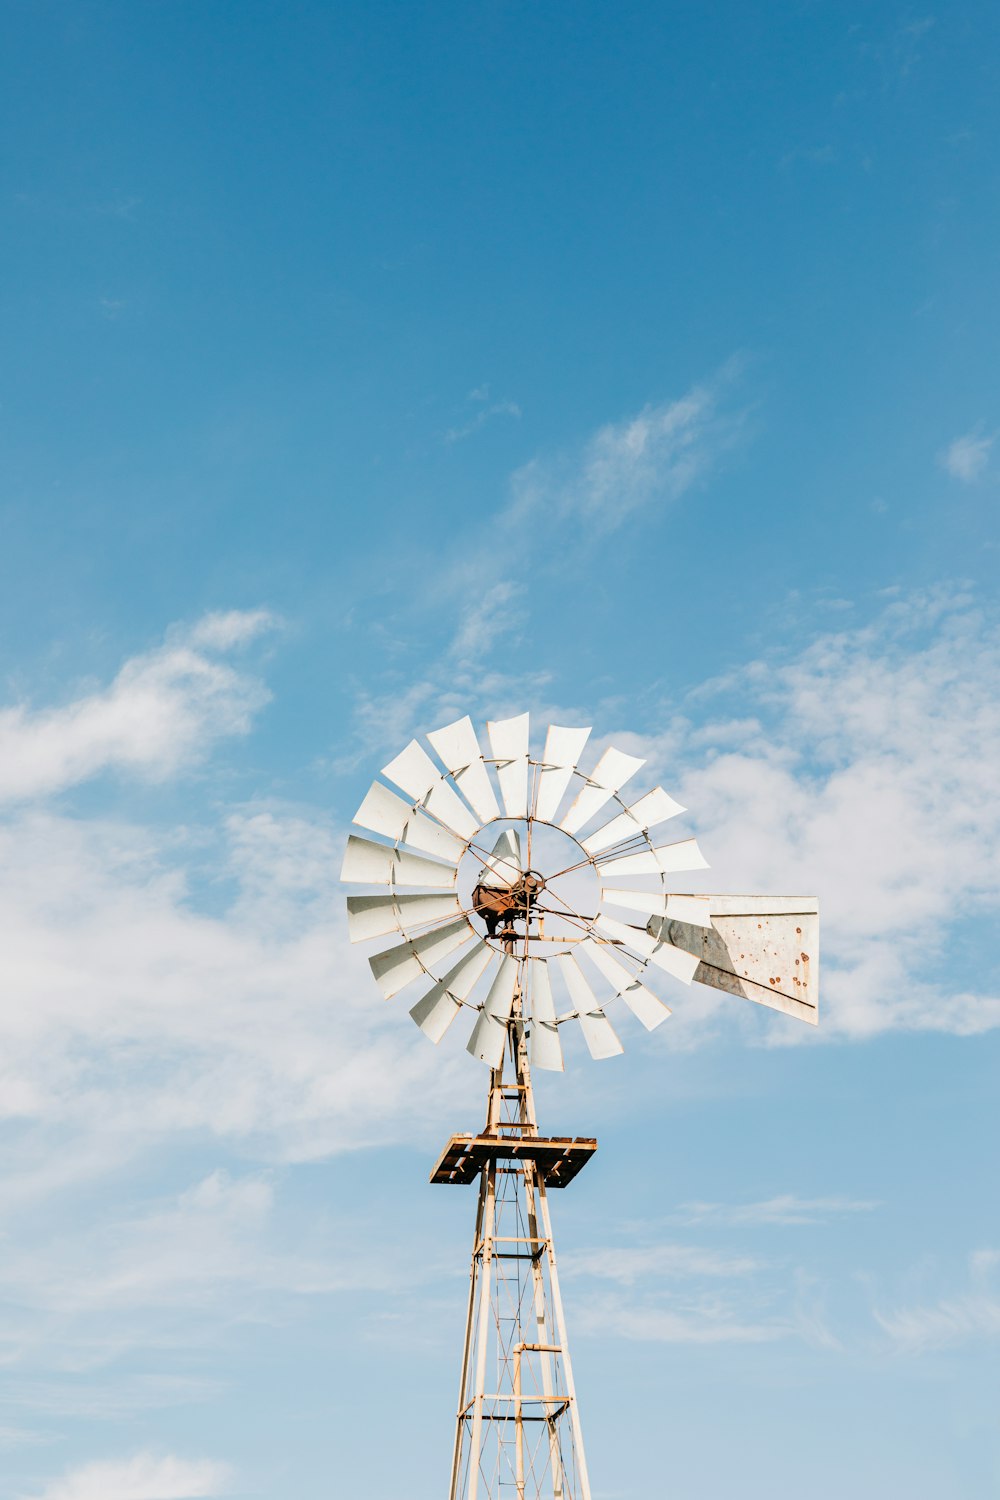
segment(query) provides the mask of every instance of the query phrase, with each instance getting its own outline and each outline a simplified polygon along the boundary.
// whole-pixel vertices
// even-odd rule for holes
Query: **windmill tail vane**
[[[427,735],[432,754],[416,738],[381,771],[354,818],[365,834],[349,836],[341,878],[365,891],[347,898],[350,941],[393,940],[368,958],[376,982],[386,1000],[420,985],[409,1014],[427,1038],[437,1044],[465,1010],[473,1021],[466,1049],[490,1068],[485,1127],[476,1135],[452,1135],[431,1175],[432,1183],[479,1186],[449,1500],[591,1500],[546,1192],[567,1186],[596,1151],[595,1139],[540,1136],[530,1070],[564,1070],[564,1037],[575,1029],[595,1060],[619,1055],[624,1047],[606,1011],[615,1005],[651,1031],[672,1013],[657,991],[663,985],[700,983],[816,1025],[818,1018],[818,904],[814,898],[713,895],[675,891],[676,876],[708,868],[694,837],[659,844],[651,832],[686,810],[659,786],[628,803],[621,790],[645,762],[611,746],[582,770],[590,729],[549,725],[540,756],[531,755],[528,714],[486,724],[487,755],[468,716]]]

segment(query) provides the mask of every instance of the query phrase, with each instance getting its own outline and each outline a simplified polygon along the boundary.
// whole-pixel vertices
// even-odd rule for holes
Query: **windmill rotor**
[[[609,745],[587,770],[581,766],[591,729],[548,725],[540,755],[531,754],[529,715],[488,722],[485,753],[469,716],[411,743],[383,768],[356,812],[340,878],[366,892],[348,897],[349,937],[356,942],[392,939],[368,959],[385,999],[421,984],[409,1013],[427,1037],[438,1043],[464,1010],[471,1020],[468,1051],[495,1068],[502,1054],[515,991],[535,1067],[562,1069],[561,1030],[573,1022],[596,1060],[624,1050],[607,1011],[619,1003],[650,1030],[672,1013],[658,992],[663,985],[700,983],[812,1022],[817,1022],[818,906],[812,898],[714,896],[675,890],[678,876],[708,868],[696,838],[663,839],[663,826],[686,810],[659,785],[629,802],[626,787],[645,761]]]

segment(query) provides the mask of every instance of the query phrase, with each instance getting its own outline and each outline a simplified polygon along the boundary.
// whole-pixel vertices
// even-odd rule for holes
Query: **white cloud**
[[[733,360],[716,380],[692,388],[684,397],[646,406],[635,415],[599,428],[578,452],[555,464],[536,459],[515,473],[512,483],[513,499],[504,522],[509,527],[529,517],[563,521],[570,517],[584,524],[589,532],[611,532],[638,511],[674,502],[716,468],[723,454],[734,445],[745,424],[746,413],[728,411],[723,400],[738,366]]]
[[[0,804],[48,796],[109,769],[160,779],[204,755],[210,744],[221,736],[247,733],[255,713],[270,699],[259,679],[240,672],[209,654],[241,645],[275,623],[265,610],[208,615],[189,632],[171,631],[165,645],[128,660],[108,687],[90,692],[59,708],[33,709],[20,705],[0,710]]]
[[[561,1264],[566,1274],[631,1284],[644,1277],[722,1277],[745,1276],[761,1268],[759,1262],[753,1258],[725,1255],[704,1247],[667,1243],[642,1246],[630,1245],[591,1249],[562,1256]]]
[[[226,1493],[231,1483],[231,1470],[228,1465],[209,1460],[187,1460],[177,1457],[140,1453],[128,1458],[90,1463],[74,1468],[33,1496],[24,1496],[21,1500],[197,1500]]]
[[[703,849],[717,872],[693,879],[693,886],[820,896],[822,907],[823,953],[821,1004],[825,1034],[864,1037],[898,1026],[971,1034],[1000,1025],[1000,994],[987,983],[977,989],[974,929],[955,939],[958,926],[1000,908],[1000,808],[995,769],[1000,762],[1000,629],[959,592],[939,592],[891,603],[871,625],[822,635],[796,656],[747,663],[691,700],[691,709],[702,717],[712,696],[725,696],[732,717],[699,725],[678,718],[667,733],[645,741],[645,752],[690,813]],[[800,1032],[782,1020],[770,1034],[787,1042]]]
[[[193,647],[226,651],[245,644],[262,634],[272,631],[280,622],[271,611],[261,608],[254,610],[235,610],[210,612],[188,629],[179,632],[180,637]]]
[[[901,1307],[888,1311],[875,1309],[876,1321],[900,1353],[915,1354],[962,1344],[1000,1339],[1000,1294],[995,1285],[995,1273],[1000,1264],[1000,1252],[991,1249],[974,1252],[968,1257],[968,1281],[961,1292],[945,1296],[938,1300]]]
[[[742,363],[735,356],[713,377],[677,399],[651,403],[617,423],[605,424],[561,456],[535,459],[511,475],[509,501],[499,510],[482,507],[483,522],[471,524],[450,547],[437,547],[421,561],[408,550],[399,590],[409,615],[400,637],[417,635],[424,648],[409,681],[395,667],[389,685],[358,692],[354,729],[355,746],[332,760],[335,771],[355,769],[367,751],[379,753],[406,742],[420,726],[432,726],[468,713],[481,718],[521,712],[527,702],[539,708],[551,680],[531,603],[545,577],[564,572],[570,559],[638,513],[669,505],[714,472],[747,430],[747,409],[737,409],[731,397]],[[472,424],[479,425],[489,407],[489,387],[473,390],[468,399],[485,407]],[[519,564],[511,574],[512,545]],[[530,536],[530,546],[519,547],[518,538]]]
[[[716,1297],[694,1298],[671,1306],[636,1304],[617,1297],[589,1299],[576,1314],[575,1327],[581,1334],[649,1342],[693,1344],[748,1343],[768,1342],[795,1335],[795,1323],[783,1318],[752,1320],[745,1308],[726,1298]]]
[[[880,1205],[874,1202],[837,1197],[801,1198],[793,1194],[782,1194],[766,1200],[743,1204],[728,1204],[696,1202],[681,1205],[681,1216],[685,1222],[693,1224],[707,1223],[715,1225],[756,1226],[795,1226],[819,1224],[840,1215],[872,1211]]]
[[[391,1246],[378,1245],[362,1258],[357,1255],[358,1216],[350,1225],[312,1210],[305,1229],[292,1229],[289,1204],[276,1215],[271,1178],[258,1173],[237,1177],[218,1169],[182,1192],[147,1198],[123,1212],[79,1192],[74,1201],[72,1234],[50,1234],[46,1203],[37,1200],[7,1239],[0,1271],[0,1293],[11,1310],[0,1335],[0,1364],[21,1374],[17,1398],[24,1407],[36,1406],[23,1377],[26,1370],[42,1368],[65,1373],[100,1370],[135,1347],[201,1348],[218,1340],[228,1326],[255,1317],[274,1320],[294,1299],[371,1291],[397,1295],[431,1278],[437,1284],[444,1270],[425,1257],[401,1269]]]
[[[877,1322],[899,1350],[912,1353],[978,1340],[1000,1338],[1000,1298],[973,1295],[940,1301],[936,1305],[911,1307],[876,1313]]]
[[[476,663],[496,647],[503,636],[508,636],[523,620],[523,610],[518,608],[517,602],[524,592],[523,587],[503,578],[485,590],[480,596],[468,601],[462,610],[457,629],[448,654],[457,661],[467,664]]]
[[[490,399],[490,388],[488,384],[470,390],[467,400],[477,408],[468,419],[447,430],[444,435],[444,442],[450,445],[463,440],[479,430],[495,417],[504,416],[519,419],[522,414],[520,406],[508,398]]]
[[[995,440],[995,435],[983,436],[972,431],[955,439],[941,455],[941,464],[952,476],[966,483],[974,483],[985,472]]]
[[[135,1141],[177,1131],[206,1130],[228,1137],[257,1137],[270,1153],[313,1156],[400,1136],[403,1107],[421,1099],[424,1118],[440,1119],[454,1088],[472,1087],[459,1059],[436,1053],[395,1015],[374,1003],[365,957],[346,943],[339,876],[343,841],[319,815],[307,819],[287,809],[255,807],[231,812],[221,829],[163,834],[122,824],[79,821],[36,812],[0,826],[0,981],[8,1001],[0,1012],[0,1096],[7,1114],[73,1130],[78,1146],[86,1135]],[[228,895],[213,915],[192,906],[187,890],[207,873],[218,883],[220,870],[230,873]]]

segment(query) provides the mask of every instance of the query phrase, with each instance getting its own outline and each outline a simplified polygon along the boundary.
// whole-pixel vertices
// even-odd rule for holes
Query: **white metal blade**
[[[710,927],[712,922],[709,898],[704,896],[665,894],[602,887],[601,894],[602,902],[648,914],[674,918],[697,926]]]
[[[484,863],[479,876],[479,883],[494,889],[511,887],[516,883],[522,872],[522,861],[520,839],[517,830],[509,829],[500,834],[495,844],[491,855]]]
[[[553,1071],[563,1071],[564,1065],[547,962],[541,959],[529,958],[528,964],[531,1018],[530,1043],[530,1061],[532,1066]]]
[[[698,965],[690,953],[680,948],[671,946],[668,941],[654,936],[645,928],[639,928],[627,925],[603,915],[595,925],[598,931],[620,943],[685,983],[691,983]]]
[[[702,855],[696,839],[692,838],[654,849],[605,861],[599,859],[595,861],[602,877],[645,874],[685,872],[708,867],[708,863]]]
[[[406,792],[414,801],[423,804],[444,826],[464,840],[471,838],[479,827],[479,823],[417,740],[413,740],[390,764],[382,769],[382,774]]]
[[[555,958],[568,989],[575,1008],[574,1012],[580,1023],[588,1050],[595,1059],[601,1059],[622,1053],[624,1049],[606,1016],[597,1001],[589,984],[572,955],[563,953]]]
[[[436,1044],[440,1041],[470,995],[492,960],[491,950],[484,946],[475,948],[465,956],[439,981],[432,986],[410,1010],[409,1014],[428,1038]]]
[[[431,732],[427,737],[434,749],[453,776],[462,794],[474,810],[483,824],[500,817],[501,813],[471,719],[467,716],[441,729]]]
[[[507,1029],[517,982],[518,964],[514,958],[508,955],[501,959],[500,968],[491,986],[466,1048],[470,1053],[493,1068],[499,1068],[502,1059],[507,1035]]]
[[[554,822],[559,807],[583,749],[591,732],[590,728],[567,728],[550,724],[548,729],[542,759],[543,763],[539,773],[534,816],[545,822]]]
[[[527,817],[528,782],[529,715],[526,713],[517,717],[501,721],[488,721],[487,726],[493,757],[498,763],[496,768],[505,812],[509,818]]]
[[[401,841],[415,848],[448,861],[456,866],[464,850],[464,843],[454,835],[379,782],[374,782],[353,819],[354,823],[366,829],[392,839]]]
[[[405,933],[423,925],[457,915],[461,909],[455,895],[391,895],[351,896],[347,898],[349,939],[353,943],[367,940],[396,932]]]
[[[610,746],[602,755],[597,765],[587,778],[588,783],[580,791],[559,825],[562,830],[573,835],[596,814],[633,774],[645,763],[643,759],[630,756]]]
[[[577,947],[576,953],[584,952],[603,975],[614,987],[636,1017],[647,1030],[652,1030],[668,1018],[672,1011],[627,969],[609,948],[589,938]]]
[[[413,886],[446,890],[455,886],[457,873],[455,867],[436,863],[432,860],[365,839],[352,834],[348,840],[340,877],[341,881],[351,883]]]
[[[701,983],[747,998],[815,1025],[818,1020],[819,921],[816,898],[712,895],[707,898],[712,912],[712,927],[707,929],[668,918],[650,917],[649,933],[690,951],[699,960],[693,977]]]
[[[651,829],[686,810],[658,786],[639,799],[623,813],[600,828],[588,838],[582,841],[583,848],[589,853],[594,854]]]
[[[623,1054],[624,1049],[614,1029],[601,1007],[588,1012],[581,1012],[577,1018],[588,1049],[596,1061]]]
[[[429,966],[454,951],[464,946],[474,938],[483,942],[464,916],[435,930],[377,953],[369,959],[370,968],[385,998],[390,999],[409,983],[425,974],[434,979]]]

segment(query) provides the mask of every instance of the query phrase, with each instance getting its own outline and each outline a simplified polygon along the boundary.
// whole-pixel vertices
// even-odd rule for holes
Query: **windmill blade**
[[[558,826],[572,836],[599,811],[636,771],[645,763],[643,759],[630,756],[610,746],[604,753],[593,771],[586,777],[587,783],[580,791]]]
[[[581,1011],[577,1019],[590,1054],[596,1061],[623,1054],[624,1049],[615,1031],[601,1007],[586,1012]]]
[[[698,958],[694,980],[783,1012],[814,1025],[818,1023],[818,977],[819,955],[818,904],[815,898],[744,897],[715,895],[707,897],[712,913],[712,928],[706,929],[667,918],[650,917],[650,934],[684,948]]]
[[[494,1069],[500,1067],[506,1042],[508,1025],[517,983],[518,963],[513,957],[505,954],[484,1002],[467,1046],[467,1051]]]
[[[653,933],[648,928],[636,928],[602,915],[595,926],[598,931],[655,964],[666,972],[685,983],[691,983],[698,965],[698,960],[689,952],[671,945],[670,940]],[[657,922],[657,918],[650,918],[651,922]]]
[[[397,932],[405,933],[415,928],[459,914],[460,906],[455,895],[391,895],[351,896],[347,898],[349,940],[354,943]]]
[[[532,1066],[553,1071],[563,1071],[564,1065],[562,1050],[558,1035],[554,1003],[547,961],[542,959],[529,958],[528,966],[531,1017],[530,1040],[530,1061]]]
[[[369,960],[370,968],[385,998],[390,999],[408,984],[423,974],[430,974],[430,965],[479,936],[464,916],[433,931],[375,954]]]
[[[560,804],[591,732],[590,728],[566,728],[550,724],[548,729],[538,779],[534,816],[542,821],[553,823]]]
[[[601,894],[602,902],[652,915],[666,916],[698,926],[710,927],[712,922],[709,898],[704,896],[667,894],[602,887]]]
[[[572,955],[560,954],[555,959],[569,991],[584,1038],[592,1057],[599,1060],[622,1053],[624,1049],[614,1030],[596,999],[589,984]]]
[[[409,1014],[428,1038],[437,1045],[475,988],[481,977],[492,961],[491,951],[484,945],[475,948],[466,955],[422,996],[410,1010]]]
[[[647,1030],[653,1030],[671,1015],[671,1010],[626,968],[608,947],[589,938],[577,947],[576,953],[583,952],[615,989],[635,1016]]]
[[[639,799],[623,813],[598,829],[589,838],[582,840],[582,847],[589,853],[594,854],[642,833],[685,811],[683,807],[672,798],[661,788],[657,787]]]
[[[506,816],[513,818],[526,818],[528,811],[528,779],[529,715],[526,713],[517,717],[501,721],[488,721],[487,728],[494,759],[498,762],[496,769]]]
[[[708,863],[702,855],[696,839],[692,838],[638,853],[604,861],[598,858],[595,862],[602,877],[645,874],[685,872],[708,867]]]
[[[479,874],[479,883],[494,888],[505,888],[515,885],[522,872],[522,859],[520,839],[517,830],[509,829],[500,834],[489,857],[485,861]]]
[[[340,876],[341,882],[383,885],[399,885],[429,888],[445,891],[456,886],[457,870],[453,865],[439,864],[429,859],[351,834],[348,841]]]
[[[457,866],[465,847],[461,840],[379,782],[374,782],[353,819],[354,823],[368,830],[407,844],[424,852],[449,861]]]
[[[467,841],[477,832],[479,823],[417,740],[413,740],[388,766],[382,768],[382,774],[406,792],[415,802],[419,802],[450,831]]]
[[[471,719],[467,716],[443,728],[429,733],[427,737],[432,746],[452,775],[458,787],[482,823],[487,823],[502,816]]]

